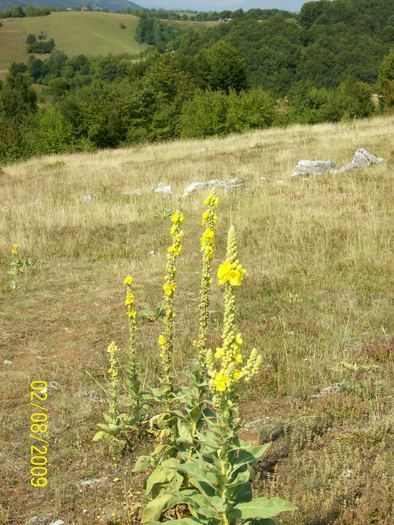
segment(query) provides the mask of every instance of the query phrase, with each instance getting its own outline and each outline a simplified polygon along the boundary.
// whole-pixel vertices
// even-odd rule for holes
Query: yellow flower
[[[229,275],[232,270],[232,266],[230,262],[227,261],[225,262],[219,266],[217,274],[219,282],[219,285],[225,284],[229,279]]]
[[[214,239],[214,232],[213,230],[208,228],[209,229],[205,230],[201,238],[201,244],[204,245],[204,244],[211,243]]]
[[[219,285],[225,284],[225,283],[229,282],[231,286],[241,286],[245,273],[245,271],[242,265],[233,263],[233,264],[227,261],[221,265],[218,270],[218,274]]]
[[[134,296],[131,292],[127,292],[124,304],[126,305],[124,306],[131,306],[134,302]]]
[[[215,354],[215,358],[218,359],[218,360],[223,358],[224,354],[224,349],[222,348],[217,348]]]
[[[127,275],[124,280],[123,282],[124,286],[131,286],[133,282],[133,277],[131,275]]]
[[[128,317],[131,319],[136,319],[136,316],[137,314],[135,309],[130,309],[128,313]]]
[[[180,212],[176,212],[171,215],[171,220],[173,224],[182,224],[184,221],[184,217],[182,213]]]
[[[14,245],[13,243],[11,250],[12,256],[17,256],[19,253],[19,245],[15,243]]]
[[[239,346],[243,344],[243,342],[242,337],[240,333],[239,332],[236,336],[235,340],[236,342]]]
[[[106,351],[112,355],[114,355],[118,350],[118,349],[115,343],[113,341],[108,347]]]
[[[205,256],[209,259],[212,259],[214,250],[212,246],[209,246],[205,248],[204,252]]]
[[[207,222],[209,218],[209,211],[204,211],[202,215],[202,225],[204,226]]]
[[[207,206],[217,207],[218,206],[220,201],[219,198],[220,197],[215,196],[217,195],[211,194],[204,200],[204,205]]]
[[[230,285],[233,286],[240,286],[242,283],[245,274],[245,270],[240,263],[237,267],[230,272],[229,281]]]
[[[166,343],[166,339],[162,334],[158,337],[158,341],[160,346],[164,346]]]
[[[230,381],[227,375],[221,372],[217,372],[215,376],[215,387],[218,392],[224,392],[229,389],[228,388],[230,384]]]
[[[171,282],[173,283],[167,283],[163,285],[163,290],[165,294],[165,295],[170,296],[175,292],[177,286],[175,282]]]
[[[240,370],[235,370],[233,373],[233,379],[234,381],[238,381],[241,377],[242,373]]]
[[[242,364],[243,362],[243,357],[241,353],[238,353],[235,358],[236,363],[238,364]]]

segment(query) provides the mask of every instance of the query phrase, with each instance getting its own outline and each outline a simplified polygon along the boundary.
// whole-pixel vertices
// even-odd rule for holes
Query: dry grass
[[[190,342],[195,335],[198,280],[198,233],[202,194],[181,198],[186,183],[213,178],[244,177],[245,188],[222,196],[217,259],[224,256],[224,235],[231,220],[239,231],[241,259],[249,274],[240,295],[239,322],[246,344],[260,348],[264,356],[264,369],[244,395],[244,418],[249,421],[263,419],[285,427],[262,466],[255,490],[280,495],[299,504],[299,512],[282,518],[285,524],[390,524],[393,519],[393,285],[393,180],[394,152],[388,138],[394,131],[392,116],[348,124],[270,130],[225,139],[175,143],[95,153],[39,158],[3,168],[0,176],[1,352],[0,375],[2,411],[1,450],[0,521],[21,525],[30,517],[51,512],[69,524],[128,523],[126,516],[140,499],[141,481],[130,474],[133,458],[119,458],[114,467],[104,447],[91,442],[106,400],[96,381],[105,385],[106,345],[114,339],[124,344],[127,334],[122,303],[122,279],[128,271],[136,277],[138,303],[158,303],[169,227],[164,217],[179,205],[186,213],[184,254],[180,260],[177,329],[178,338],[176,375],[181,378],[191,355]],[[32,491],[29,487],[28,387],[31,379],[58,380],[62,390],[49,392],[50,422],[49,487]],[[295,180],[290,177],[295,164],[301,158],[333,159],[339,165],[349,161],[360,146],[386,159],[384,163],[342,175]],[[142,322],[140,336],[141,363],[146,380],[154,380],[157,367],[155,341],[160,328],[157,323]],[[23,276],[16,292],[8,288],[9,247],[15,242],[21,245],[22,253],[39,261],[35,270]],[[212,307],[213,342],[218,338],[222,297],[215,286]],[[109,482],[92,489],[80,489],[75,483],[84,478],[109,476]],[[162,180],[175,188],[172,196],[153,194],[149,189]],[[328,424],[319,432],[301,423],[319,414]],[[313,397],[321,389],[340,382],[341,387],[322,397]],[[148,193],[129,197],[122,193],[139,187]],[[92,402],[91,390],[101,394],[101,403]],[[87,193],[96,197],[87,203],[80,199]],[[250,434],[250,439],[262,439],[258,431]],[[13,362],[3,367],[3,358]]]

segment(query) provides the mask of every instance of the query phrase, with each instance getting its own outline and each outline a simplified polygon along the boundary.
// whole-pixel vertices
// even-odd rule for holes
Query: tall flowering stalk
[[[170,234],[173,242],[167,251],[167,260],[163,287],[165,308],[164,325],[164,329],[158,340],[160,347],[160,356],[163,373],[162,381],[165,396],[168,402],[173,392],[173,384],[171,372],[171,367],[173,351],[173,343],[174,297],[177,286],[175,281],[176,271],[176,261],[182,250],[182,246],[181,241],[184,234],[180,227],[184,221],[184,217],[182,213],[178,211],[172,214],[171,219],[172,225],[170,229]]]
[[[236,332],[235,317],[235,289],[241,286],[245,275],[245,271],[238,258],[238,249],[235,229],[232,225],[228,231],[226,260],[220,266],[217,273],[219,285],[225,287],[224,298],[224,310],[222,346],[216,349],[215,355],[210,349],[207,353],[207,367],[210,378],[210,389],[213,395],[213,400],[218,412],[218,419],[224,424],[229,424],[228,419],[236,406],[240,381],[249,382],[258,371],[261,364],[261,357],[254,348],[245,365],[242,347],[243,342],[241,334]]]
[[[108,414],[114,421],[118,414],[118,366],[116,354],[118,353],[118,346],[113,342],[108,346],[107,351],[109,354],[109,358],[110,366],[108,370],[109,384],[109,407]]]
[[[137,313],[134,305],[135,301],[135,297],[132,291],[133,278],[131,275],[127,275],[123,283],[126,288],[126,295],[124,303],[127,309],[128,327],[129,331],[127,359],[127,373],[130,401],[130,405],[133,411],[133,419],[138,423],[140,419],[141,399],[139,373],[136,355],[136,339],[137,317]]]
[[[202,215],[202,225],[204,228],[200,241],[200,249],[202,256],[202,266],[200,290],[199,317],[199,328],[198,339],[194,342],[198,351],[199,365],[202,372],[206,371],[206,341],[208,328],[209,312],[209,292],[212,281],[211,272],[211,263],[214,253],[215,229],[217,222],[216,208],[219,206],[219,199],[214,189],[211,194],[205,199],[204,204],[207,208]]]

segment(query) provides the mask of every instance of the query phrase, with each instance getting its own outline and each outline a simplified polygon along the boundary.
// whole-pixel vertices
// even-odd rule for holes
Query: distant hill
[[[104,10],[114,12],[127,9],[135,9],[142,10],[144,8],[133,2],[126,0],[0,0],[0,12],[4,12],[13,7],[20,6],[25,7],[29,6],[40,7],[50,7],[63,10],[72,9],[79,9],[90,6],[94,10]]]
[[[72,11],[68,12],[54,12],[47,16],[3,19],[0,29],[0,78],[4,78],[8,68],[12,62],[26,62],[28,58],[26,47],[26,36],[31,33],[38,35],[42,31],[55,40],[56,49],[66,52],[71,57],[80,54],[91,56],[127,53],[131,55],[137,55],[148,46],[138,43],[135,39],[135,35],[138,17],[132,15],[116,13],[88,12],[81,12]]]

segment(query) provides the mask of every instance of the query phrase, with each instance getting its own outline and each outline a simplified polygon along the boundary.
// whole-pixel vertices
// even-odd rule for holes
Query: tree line
[[[240,47],[243,41],[228,39],[230,22],[202,32],[188,30],[176,39],[180,45],[170,51],[152,47],[145,56],[138,59],[126,55],[89,58],[84,55],[70,57],[55,48],[47,59],[31,56],[26,64],[13,64],[5,81],[0,84],[0,163],[39,154],[80,151],[183,138],[217,136],[272,126],[284,126],[294,123],[314,123],[367,117],[377,112],[393,110],[394,102],[394,50],[388,51],[375,65],[376,73],[366,82],[350,67],[346,74],[332,80],[332,72],[328,72],[329,82],[319,82],[307,75],[287,77],[286,68],[266,67],[262,82],[257,82],[254,72]],[[302,23],[310,29],[322,15],[304,10]],[[283,23],[276,15],[267,15],[274,28]],[[271,56],[267,39],[266,54],[259,57],[262,61]],[[268,31],[264,22],[258,22],[261,31]],[[387,27],[374,20],[384,34]],[[276,59],[283,57],[278,46]],[[236,30],[245,30],[243,23]],[[278,31],[275,35],[284,43]],[[224,33],[217,39],[217,31]],[[299,39],[295,31],[292,38]]]

